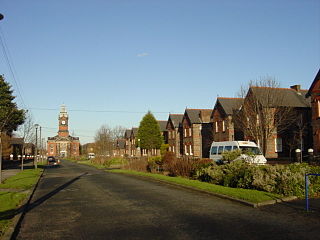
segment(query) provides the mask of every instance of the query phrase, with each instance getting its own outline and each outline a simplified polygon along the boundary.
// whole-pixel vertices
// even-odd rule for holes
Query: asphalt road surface
[[[54,168],[46,169],[20,226],[16,239],[168,239],[290,239],[320,239],[320,219],[319,214],[307,214],[301,209],[295,209],[282,205],[270,206],[257,209],[195,191],[137,177],[105,172],[88,166],[76,164],[63,160],[61,168]]]

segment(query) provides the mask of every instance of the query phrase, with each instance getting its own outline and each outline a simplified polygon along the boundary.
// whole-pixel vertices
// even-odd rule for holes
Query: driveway
[[[298,206],[282,205],[270,206],[256,209],[227,200],[218,198],[211,195],[133,176],[105,172],[88,166],[63,161],[61,168],[52,168],[46,169],[31,202],[30,206],[21,224],[16,239],[242,239],[318,239],[320,235],[320,219],[319,214],[307,214]]]

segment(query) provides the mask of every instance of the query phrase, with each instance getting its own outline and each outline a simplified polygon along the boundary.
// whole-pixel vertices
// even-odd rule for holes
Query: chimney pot
[[[300,92],[301,86],[302,85],[292,85],[294,86],[290,86],[290,88],[298,92]]]

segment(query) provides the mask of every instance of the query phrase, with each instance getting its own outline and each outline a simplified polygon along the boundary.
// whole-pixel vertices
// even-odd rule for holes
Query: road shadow
[[[30,197],[28,202],[22,206],[17,209],[10,210],[2,212],[0,212],[0,220],[8,220],[14,218],[17,214],[22,214],[19,220],[11,237],[11,239],[16,239],[17,236],[19,232],[21,225],[21,224],[26,213],[27,213],[58,193],[82,177],[88,174],[88,172],[86,172],[74,178],[67,182],[50,192],[39,198],[33,202],[31,203],[32,196]]]

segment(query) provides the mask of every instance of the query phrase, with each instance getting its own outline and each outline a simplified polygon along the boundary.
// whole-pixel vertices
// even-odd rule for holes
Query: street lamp
[[[35,149],[34,164],[36,170],[37,168],[37,158],[38,154],[37,151],[38,153],[37,144],[37,137],[38,139],[37,135],[39,124],[35,124],[34,126],[36,130],[36,136],[34,137],[36,137],[35,141],[36,139],[35,144]]]
[[[2,148],[1,143],[2,145],[1,139],[2,131],[0,131],[0,183],[2,183]],[[4,17],[0,12],[0,19],[1,21]]]

